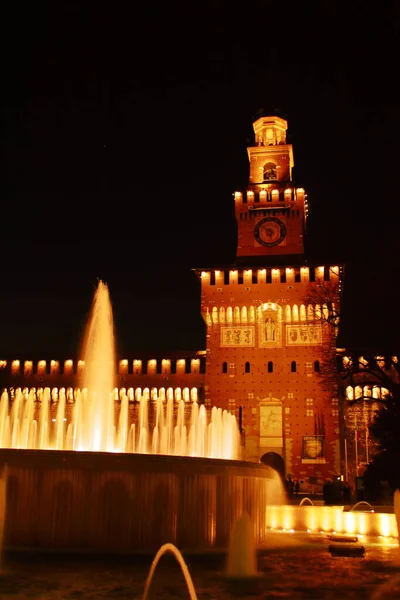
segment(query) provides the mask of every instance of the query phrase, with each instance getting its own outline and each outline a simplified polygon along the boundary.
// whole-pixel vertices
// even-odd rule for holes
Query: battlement
[[[231,285],[242,285],[246,288],[252,286],[260,284],[287,283],[286,284],[304,283],[328,281],[333,281],[341,278],[341,268],[337,265],[328,265],[324,266],[305,266],[255,269],[251,268],[237,269],[222,269],[218,270],[206,269],[197,272],[201,279],[202,285],[206,285],[220,287]]]
[[[166,377],[177,375],[196,376],[205,372],[205,358],[203,352],[198,351],[195,357],[138,359],[121,359],[116,362],[116,375],[122,377],[144,375]],[[37,361],[16,359],[7,360],[3,359],[0,363],[0,373],[27,378],[61,378],[79,377],[84,372],[85,360],[41,360]]]
[[[253,184],[245,191],[234,191],[235,206],[242,204],[248,205],[249,210],[252,205],[276,205],[289,204],[303,202],[307,208],[307,195],[303,187],[294,187],[286,184],[282,185],[275,183],[269,184]]]

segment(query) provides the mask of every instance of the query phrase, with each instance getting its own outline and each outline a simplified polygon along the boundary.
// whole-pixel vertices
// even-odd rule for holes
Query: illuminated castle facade
[[[203,402],[209,407],[216,405],[234,412],[240,421],[245,459],[271,464],[283,473],[290,473],[301,481],[304,490],[320,488],[324,480],[341,472],[339,401],[335,394],[326,390],[320,372],[326,348],[334,348],[336,328],[328,323],[331,306],[318,301],[320,288],[332,289],[337,303],[340,289],[341,270],[338,265],[310,265],[304,258],[304,237],[307,218],[307,196],[304,189],[293,185],[292,174],[294,164],[293,149],[286,139],[287,121],[277,116],[261,116],[253,123],[255,138],[254,146],[249,147],[250,175],[248,188],[234,193],[238,238],[235,264],[228,267],[194,269],[201,283],[201,311],[206,324],[206,350],[195,353],[161,357],[139,357],[135,360],[121,359],[118,364],[118,386],[125,389],[132,402],[146,394],[150,400],[162,392],[175,398]],[[82,361],[58,361],[0,360],[4,387],[64,387],[71,390],[77,385]]]
[[[296,187],[291,179],[294,162],[292,145],[286,141],[287,121],[276,116],[262,116],[254,122],[255,145],[248,148],[250,177],[247,189],[235,192],[234,197],[238,236],[235,267],[197,270],[201,283],[201,306],[207,329],[205,392],[206,401],[239,412],[244,434],[246,459],[263,461],[292,474],[304,482],[318,485],[325,479],[340,473],[339,401],[335,394],[324,390],[321,367],[326,355],[324,348],[335,347],[336,328],[328,323],[331,304],[319,304],[320,289],[331,290],[333,303],[339,300],[341,270],[338,265],[309,265],[304,259],[304,237],[307,218],[307,197],[304,189]]]

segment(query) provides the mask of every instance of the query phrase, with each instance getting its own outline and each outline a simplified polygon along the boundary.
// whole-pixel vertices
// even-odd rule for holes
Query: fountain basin
[[[290,505],[274,506],[270,504],[266,508],[266,520],[268,529],[291,531],[289,530],[316,532],[320,531],[344,533],[354,535],[390,538],[399,538],[395,514],[387,513],[352,511],[345,511],[343,506],[311,506],[307,505],[297,506]]]
[[[267,529],[265,506],[271,501],[275,504],[281,493],[281,481],[272,469],[261,464],[230,460],[172,456],[91,452],[0,449],[0,464],[8,467],[7,490],[7,503],[4,531],[4,548],[74,551],[100,551],[126,553],[155,552],[163,543],[170,542],[184,550],[197,551],[227,548],[233,523],[244,512],[248,512],[253,524],[255,544],[263,544]]]

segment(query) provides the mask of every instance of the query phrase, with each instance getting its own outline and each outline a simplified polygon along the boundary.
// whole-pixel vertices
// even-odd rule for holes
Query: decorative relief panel
[[[309,345],[320,345],[322,342],[322,329],[320,324],[303,324],[299,325],[286,325],[286,343],[288,346]]]
[[[260,437],[282,437],[282,404],[260,404]]]
[[[254,346],[255,340],[255,326],[239,326],[237,327],[221,327],[221,342],[220,340],[221,347],[229,347],[233,346],[240,347],[250,347]]]
[[[278,400],[274,399],[269,402],[262,400],[260,403],[260,447],[265,448],[277,448],[281,449],[283,446],[283,424],[282,405]]]

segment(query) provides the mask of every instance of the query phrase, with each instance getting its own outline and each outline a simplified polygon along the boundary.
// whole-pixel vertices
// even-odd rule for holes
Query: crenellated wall
[[[200,388],[204,385],[205,362],[205,352],[199,351],[193,356],[166,358],[119,359],[116,364],[116,387],[132,387],[136,389],[171,387],[190,388]],[[55,387],[75,387],[80,384],[85,364],[83,360],[41,360],[37,361],[17,359],[0,360],[0,386],[5,387]]]

